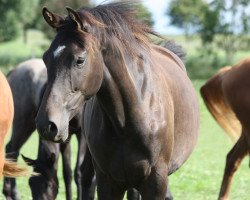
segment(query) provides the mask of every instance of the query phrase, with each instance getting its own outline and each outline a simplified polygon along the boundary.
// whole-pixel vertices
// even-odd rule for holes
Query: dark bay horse
[[[19,154],[20,149],[35,130],[35,118],[45,89],[47,78],[46,68],[42,59],[30,59],[18,65],[13,71],[8,74],[8,80],[13,94],[14,100],[15,115],[13,123],[13,128],[11,138],[6,147],[6,157],[13,160],[16,160]],[[69,142],[60,145],[39,139],[39,145],[38,156],[36,160],[25,158],[29,165],[33,165],[35,173],[36,172],[42,175],[41,176],[31,177],[29,181],[33,199],[55,199],[58,192],[58,181],[57,176],[58,160],[60,151],[62,155],[63,167],[63,174],[66,190],[66,199],[72,199],[71,182],[72,178],[71,163],[71,151]],[[93,167],[85,164],[82,170],[81,165],[83,164],[85,148],[86,148],[84,136],[82,137],[80,125],[80,114],[71,119],[69,133],[76,133],[79,149],[77,157],[77,162],[74,175],[77,186],[78,198],[80,199],[82,195],[82,184],[86,185],[87,177],[92,175],[89,179],[92,180],[93,175]],[[3,192],[6,198],[10,200],[14,200],[19,199],[17,192],[15,178],[4,178]],[[90,168],[90,175],[83,175],[89,172],[89,166]],[[88,184],[83,188],[88,188]],[[42,187],[37,187],[38,184]],[[84,161],[88,163],[90,161]],[[82,175],[84,176],[82,181]]]
[[[36,120],[38,131],[43,138],[56,142],[64,142],[68,136],[68,123],[86,102],[82,123],[88,146],[92,156],[96,173],[98,197],[101,200],[123,199],[125,191],[131,188],[136,188],[145,200],[164,199],[167,190],[168,176],[179,168],[187,160],[194,148],[198,137],[199,115],[198,103],[194,88],[186,73],[183,62],[171,51],[151,43],[148,34],[155,34],[150,28],[135,19],[136,12],[131,3],[120,2],[97,6],[93,8],[83,8],[77,11],[67,8],[69,15],[65,18],[51,12],[44,8],[43,15],[48,24],[57,30],[57,34],[50,47],[45,53],[43,58],[47,67],[48,77],[48,82]]]
[[[240,165],[243,158],[247,155],[249,155],[250,149],[250,126],[249,122],[250,108],[250,95],[249,91],[250,87],[250,58],[248,58],[232,67],[228,66],[221,69],[204,84],[201,89],[201,94],[208,109],[218,123],[230,137],[237,141],[234,146],[227,155],[224,174],[219,195],[219,200],[228,200],[231,182],[234,174]]]
[[[26,176],[30,175],[30,174],[26,168],[18,165],[14,162],[8,159],[4,159],[4,142],[7,135],[11,126],[14,114],[13,98],[11,90],[9,85],[5,77],[0,70],[0,177],[4,176],[11,177],[22,176]]]

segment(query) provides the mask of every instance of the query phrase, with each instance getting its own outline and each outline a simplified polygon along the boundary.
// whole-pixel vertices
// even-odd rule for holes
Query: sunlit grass
[[[41,58],[42,55],[44,51],[48,46],[49,42],[40,31],[34,30],[29,30],[27,33],[27,40],[25,43],[23,37],[20,37],[12,41],[6,42],[0,44],[0,69],[3,73],[7,74],[9,70],[15,68],[17,64],[31,58]]]

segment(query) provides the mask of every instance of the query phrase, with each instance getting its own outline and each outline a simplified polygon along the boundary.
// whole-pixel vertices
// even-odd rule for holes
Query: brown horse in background
[[[4,157],[4,142],[7,134],[10,128],[13,118],[14,112],[13,99],[10,87],[4,75],[0,72],[0,177],[5,176],[11,177],[22,176],[27,176],[30,174],[26,168],[24,167],[19,166],[14,162],[9,161],[11,160],[5,160]]]
[[[228,66],[221,69],[219,72],[209,79],[201,89],[201,94],[204,101],[208,109],[212,115],[219,124],[226,132],[230,137],[237,141],[227,156],[225,170],[220,192],[219,197],[220,200],[227,200],[229,197],[229,192],[232,179],[235,172],[238,168],[242,160],[250,151],[250,125],[249,121],[250,111],[250,63],[250,58],[247,58],[233,67]]]

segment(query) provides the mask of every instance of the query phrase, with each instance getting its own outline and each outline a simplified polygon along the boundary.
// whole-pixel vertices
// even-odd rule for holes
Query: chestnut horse
[[[234,146],[227,155],[224,175],[219,195],[219,200],[227,200],[229,197],[229,192],[232,179],[234,174],[240,165],[241,162],[244,157],[250,153],[250,126],[249,122],[250,108],[250,95],[249,91],[250,87],[250,58],[248,58],[232,67],[228,66],[221,69],[204,84],[201,88],[201,95],[209,111],[218,123],[230,137],[237,141]]]
[[[183,62],[172,51],[153,44],[150,40],[149,34],[155,34],[151,28],[136,20],[136,13],[132,3],[117,2],[90,8],[83,8],[76,11],[67,7],[69,15],[65,18],[51,12],[44,8],[43,15],[48,24],[57,30],[57,34],[50,47],[43,57],[47,68],[48,76],[48,82],[36,120],[38,132],[43,138],[56,142],[64,142],[68,136],[68,124],[85,102],[85,107],[82,120],[82,127],[85,131],[86,141],[92,156],[96,173],[98,197],[101,200],[122,200],[126,190],[133,188],[137,189],[144,200],[164,200],[167,189],[168,176],[182,166],[194,149],[198,137],[199,117],[199,108],[196,94],[191,82],[188,77]]]
[[[6,159],[4,159],[4,145],[5,139],[9,131],[10,127],[12,123],[14,112],[13,99],[10,87],[4,75],[3,75],[0,70],[0,177],[5,176],[11,177],[22,176],[27,176],[30,174],[26,168],[24,167],[18,166],[16,163]]]

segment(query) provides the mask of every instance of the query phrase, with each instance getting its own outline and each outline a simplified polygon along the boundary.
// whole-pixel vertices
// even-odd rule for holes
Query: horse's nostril
[[[54,124],[56,123],[50,122],[49,121],[48,130],[47,129],[48,133],[53,134],[53,137],[55,137],[58,131],[57,126]]]

